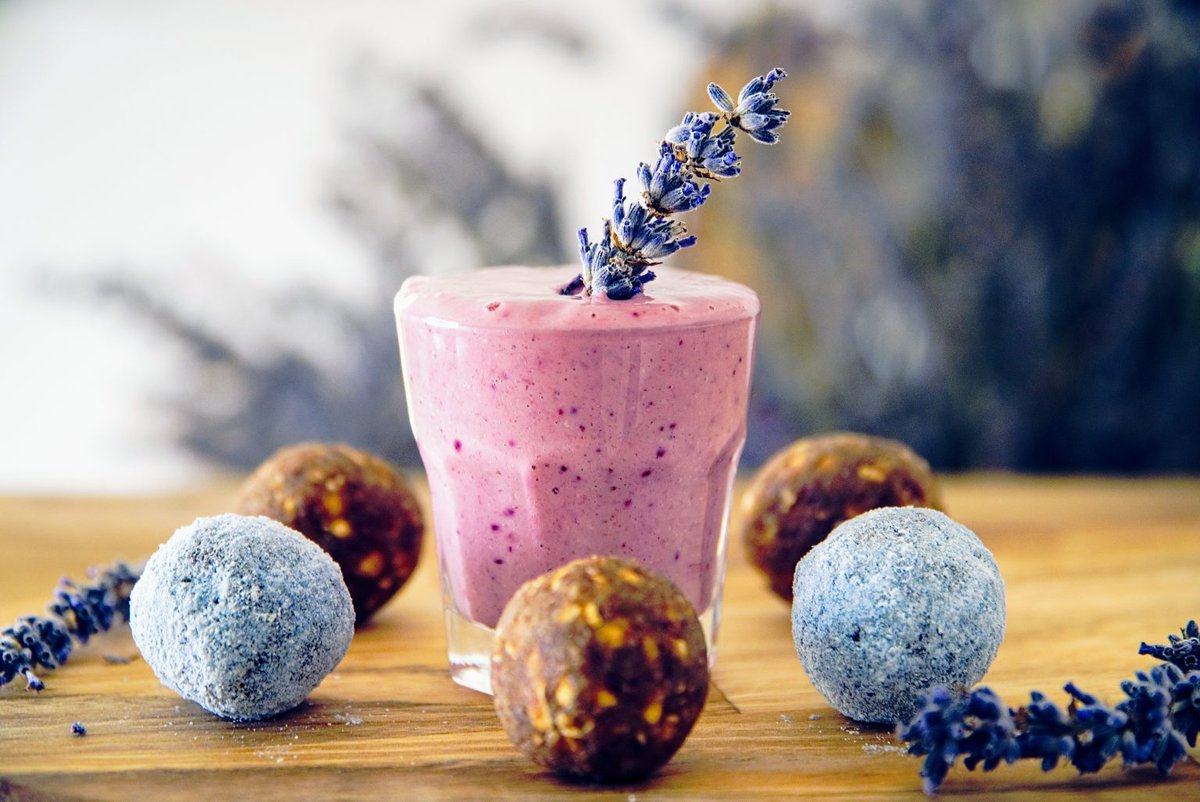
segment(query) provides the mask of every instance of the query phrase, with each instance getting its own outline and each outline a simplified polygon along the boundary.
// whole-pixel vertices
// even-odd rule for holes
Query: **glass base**
[[[451,677],[456,684],[492,696],[490,665],[494,629],[468,620],[450,607],[446,607],[444,612]],[[719,597],[710,608],[699,615],[707,646],[708,665],[711,670],[716,660],[716,638],[720,622],[721,602]]]
[[[490,695],[492,691],[490,677],[490,661],[494,629],[468,620],[447,606],[444,613],[451,677],[459,685]]]

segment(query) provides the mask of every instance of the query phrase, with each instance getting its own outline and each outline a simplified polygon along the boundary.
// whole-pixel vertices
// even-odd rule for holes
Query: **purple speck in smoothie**
[[[486,305],[486,309],[490,312],[494,312],[500,306],[500,302],[491,302]]]
[[[557,414],[560,416],[564,415],[564,409],[560,407],[561,408],[558,408]]]
[[[570,413],[573,415],[578,413],[578,408],[574,406],[570,408]]]
[[[568,468],[568,466],[564,465],[560,465],[560,473],[565,472],[567,472]]]
[[[632,503],[632,499],[628,498],[626,499],[625,499],[623,503],[626,508],[631,507]]]
[[[491,523],[490,527],[493,532],[499,531],[501,527],[498,523]]]
[[[507,517],[513,517],[516,511],[514,507],[509,507],[504,510],[504,515]]]
[[[651,470],[653,469],[647,468],[646,470],[642,471],[642,478],[644,479],[655,471]]]
[[[494,558],[494,563],[497,565],[503,565],[505,561],[501,558]]]
[[[582,432],[586,431],[586,426],[584,425],[580,425],[578,429]]]
[[[681,556],[681,552],[677,550],[674,554],[674,560],[677,561],[679,560]]]
[[[557,486],[552,488],[552,493],[556,495],[559,494],[560,490]]]
[[[669,425],[668,429],[673,430],[677,427],[677,423],[674,422],[670,424]]]
[[[462,442],[456,438],[453,443],[454,450],[459,453],[462,449]]]
[[[656,452],[656,458],[662,458],[666,453],[666,448],[659,446]]]

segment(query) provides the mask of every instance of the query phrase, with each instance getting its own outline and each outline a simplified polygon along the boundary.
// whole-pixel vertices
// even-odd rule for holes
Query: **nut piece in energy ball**
[[[941,509],[941,494],[928,463],[903,444],[896,441],[861,434],[837,432],[798,440],[775,455],[755,476],[742,498],[742,536],[750,561],[765,574],[772,590],[787,602],[792,600],[793,579],[796,563],[840,523],[873,508],[913,506]]]
[[[973,532],[937,511],[917,508],[884,508],[873,510],[844,522],[797,564],[792,614],[793,636],[799,658],[814,687],[842,714],[858,721],[893,724],[913,717],[919,694],[933,685],[972,687],[982,679],[996,655],[1005,630],[1005,586],[994,557]]]
[[[606,556],[578,560],[525,583],[507,604],[496,628],[491,668],[495,708],[510,739],[537,764],[572,779],[601,782],[624,782],[645,777],[670,759],[684,741],[703,708],[707,694],[709,674],[704,634],[690,602],[671,582],[630,561]]]
[[[220,717],[236,720],[257,720],[272,717],[299,705],[344,656],[354,633],[354,610],[339,569],[329,555],[300,534],[271,519],[227,514],[198,520],[180,529],[151,556],[130,597],[130,622],[133,638],[146,661],[163,684]]]
[[[419,560],[424,528],[420,508],[400,473],[384,460],[345,445],[306,443],[284,448],[263,463],[244,483],[235,501],[235,512],[246,515],[266,515],[300,532],[326,550],[340,566],[355,607],[357,623],[362,625],[407,582]]]

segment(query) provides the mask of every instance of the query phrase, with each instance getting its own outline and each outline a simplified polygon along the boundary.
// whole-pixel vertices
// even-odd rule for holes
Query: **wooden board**
[[[720,653],[706,710],[678,756],[648,782],[613,789],[570,785],[553,778],[514,752],[499,727],[488,698],[456,686],[447,677],[434,556],[429,549],[413,581],[355,640],[346,659],[299,710],[267,723],[237,726],[216,718],[160,686],[142,660],[114,665],[105,656],[134,656],[136,651],[125,633],[77,654],[68,666],[44,675],[49,687],[39,697],[13,683],[0,691],[0,799],[349,798],[536,800],[729,800],[919,796],[918,760],[903,755],[889,732],[855,725],[834,712],[810,686],[793,652],[787,606],[771,595],[732,541]],[[986,682],[1014,704],[1036,688],[1063,699],[1059,689],[1069,679],[1113,702],[1119,697],[1118,682],[1153,661],[1135,654],[1141,639],[1159,642],[1200,611],[1200,480],[1033,479],[975,475],[946,481],[950,514],[975,530],[996,555],[1008,585],[1008,634]],[[225,511],[235,482],[192,494],[152,499],[0,499],[0,622],[42,609],[62,573],[81,578],[87,565],[144,556],[180,525],[199,515]],[[1155,795],[1200,799],[1200,768],[1192,762],[1162,782],[1151,771],[1110,768],[1083,778],[1067,767],[1044,776],[1035,766],[1004,767],[988,775],[955,768],[942,791],[1008,798],[1071,796],[1132,799]],[[86,737],[71,736],[74,720],[87,725]]]

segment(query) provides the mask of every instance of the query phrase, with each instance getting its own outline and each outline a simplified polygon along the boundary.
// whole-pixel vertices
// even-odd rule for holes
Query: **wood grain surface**
[[[708,705],[690,738],[671,763],[645,783],[611,788],[564,784],[516,754],[500,729],[489,700],[448,680],[432,542],[414,579],[354,641],[345,660],[300,709],[267,723],[237,726],[214,717],[159,685],[124,632],[86,648],[62,669],[44,674],[48,690],[34,696],[18,681],[0,690],[0,799],[236,799],[379,798],[447,800],[656,800],[920,797],[919,760],[905,756],[889,732],[856,725],[835,713],[811,687],[793,653],[787,606],[770,594],[745,559],[739,543],[731,542],[724,622]],[[986,682],[1013,704],[1037,688],[1062,701],[1061,686],[1069,679],[1111,701],[1119,699],[1119,681],[1153,662],[1136,654],[1141,639],[1162,642],[1189,618],[1200,617],[1200,480],[1037,479],[1002,476],[968,476],[946,480],[947,509],[993,549],[1007,582],[1009,630]],[[192,494],[150,499],[0,499],[0,622],[41,610],[61,574],[81,578],[87,565],[147,555],[180,524],[227,509],[235,481]],[[1068,767],[1044,775],[1033,765],[1003,767],[988,775],[955,767],[941,793],[991,797],[1200,798],[1200,768],[1192,761],[1164,782],[1151,771],[1110,768],[1082,778]],[[85,737],[70,734],[75,720],[88,727]]]

